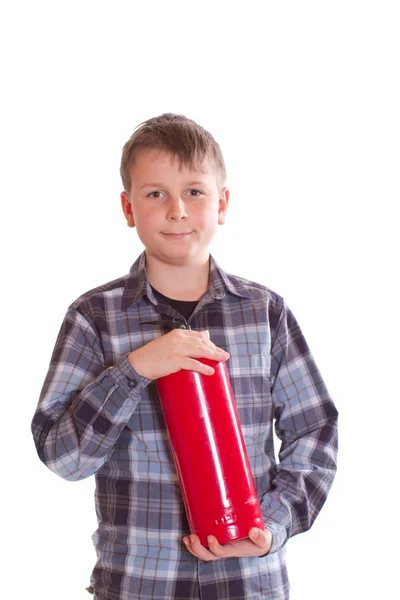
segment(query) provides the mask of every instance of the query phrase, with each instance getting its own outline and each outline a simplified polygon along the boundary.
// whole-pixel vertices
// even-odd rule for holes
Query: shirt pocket
[[[270,371],[271,359],[270,355],[257,353],[259,354],[232,354],[226,363],[238,413],[246,443],[253,441],[267,440],[270,436],[272,424],[272,407],[270,385]]]

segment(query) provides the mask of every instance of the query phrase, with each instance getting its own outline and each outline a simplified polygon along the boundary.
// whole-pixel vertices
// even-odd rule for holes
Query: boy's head
[[[224,187],[226,179],[226,169],[223,157],[219,146],[211,134],[202,127],[192,120],[184,116],[170,113],[166,113],[148,120],[139,125],[124,146],[122,154],[120,172],[125,192],[129,195],[131,187],[132,168],[138,155],[144,150],[158,150],[169,154],[179,161],[179,165],[185,164],[190,170],[201,170],[202,163],[206,158],[214,173],[219,191]]]
[[[164,263],[179,265],[206,264],[209,252],[209,246],[217,230],[217,224],[224,224],[230,191],[224,186],[226,175],[225,165],[218,145],[209,133],[192,121],[181,115],[166,114],[145,122],[137,129],[124,147],[121,164],[121,174],[125,188],[121,195],[122,207],[128,226],[136,228],[137,233],[145,248],[149,261],[156,259]]]

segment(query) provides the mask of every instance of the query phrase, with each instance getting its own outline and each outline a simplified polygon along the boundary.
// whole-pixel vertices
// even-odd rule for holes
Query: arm
[[[314,521],[326,499],[336,471],[337,437],[337,411],[330,397],[298,324],[288,307],[284,306],[280,316],[271,350],[271,393],[276,423],[275,427],[277,435],[282,442],[275,476],[272,481],[272,489],[262,497],[261,507],[266,531],[250,530],[248,539],[221,545],[214,539],[209,541],[209,549],[202,547],[198,538],[193,534],[183,539],[187,548],[195,556],[205,561],[231,557],[261,556],[274,553],[284,545],[289,537],[309,529]],[[252,535],[257,531],[257,536]]]
[[[225,361],[228,355],[216,346],[202,332],[175,330],[152,341],[138,349],[120,358],[115,365],[106,367],[100,339],[93,328],[81,313],[70,308],[63,322],[52,357],[49,369],[32,423],[32,431],[39,457],[50,469],[65,479],[76,480],[88,477],[97,471],[109,458],[120,435],[139,403],[142,391],[152,380],[183,368],[190,369],[210,375],[215,371],[195,359],[202,357]]]
[[[49,369],[32,423],[32,431],[36,447],[40,458],[50,469],[67,480],[78,480],[90,476],[102,466],[109,456],[123,428],[129,420],[139,401],[142,389],[150,382],[134,370],[126,356],[121,357],[114,366],[106,368],[100,340],[87,320],[77,311],[69,309],[63,323],[53,353]]]
[[[337,438],[337,425],[338,413],[331,399],[299,326],[290,309],[284,304],[271,351],[271,391],[274,410],[276,434],[282,442],[279,453],[279,462],[276,468],[276,475],[272,481],[272,490],[264,495],[261,505],[266,527],[272,531],[273,541],[270,553],[279,550],[290,537],[310,528],[325,502],[336,472]]]

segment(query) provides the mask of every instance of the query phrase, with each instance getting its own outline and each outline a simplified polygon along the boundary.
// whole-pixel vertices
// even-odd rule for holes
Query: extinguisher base
[[[247,538],[251,528],[255,527],[264,530],[264,523],[261,515],[256,515],[249,519],[248,516],[244,519],[230,512],[229,519],[223,517],[218,521],[210,521],[207,523],[205,519],[200,527],[190,526],[191,532],[198,536],[202,545],[208,547],[207,537],[211,535],[216,538],[221,545],[231,542]]]

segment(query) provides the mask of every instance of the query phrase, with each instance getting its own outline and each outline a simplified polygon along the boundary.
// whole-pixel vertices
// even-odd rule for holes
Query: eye
[[[160,199],[161,197],[162,192],[161,192],[157,190],[158,191],[151,192],[146,196],[154,199]]]
[[[189,195],[195,197],[203,194],[202,193],[202,192],[196,189],[190,189],[189,191]]]

